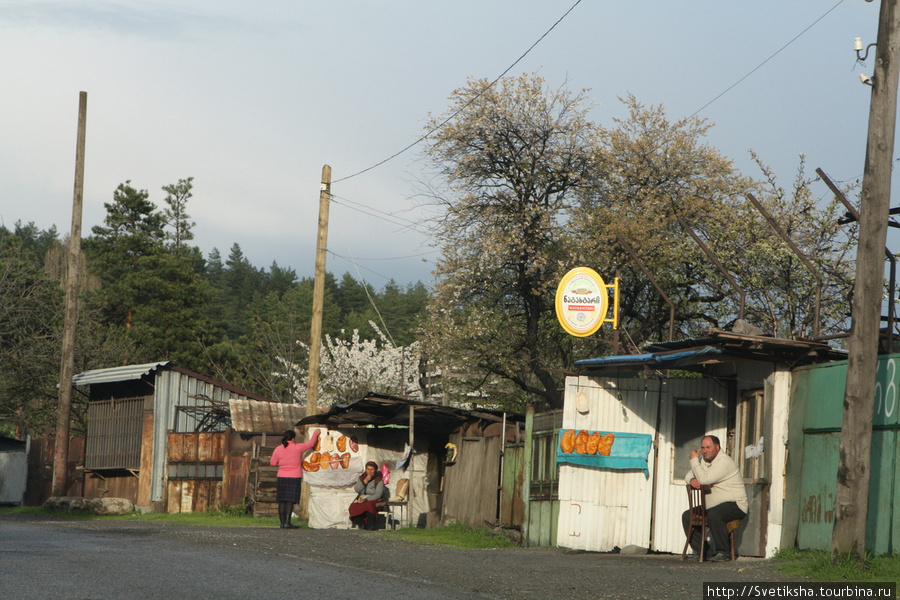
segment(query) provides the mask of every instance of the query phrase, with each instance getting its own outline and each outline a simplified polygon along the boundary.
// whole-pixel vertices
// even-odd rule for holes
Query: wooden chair
[[[705,498],[712,486],[704,485],[697,490],[687,483],[686,487],[689,501],[690,519],[690,526],[687,532],[685,544],[681,558],[685,560],[692,535],[695,529],[699,529],[701,533],[700,562],[705,561],[705,553],[707,533],[706,508]],[[731,561],[734,561],[736,556],[735,549],[735,532],[741,524],[740,518],[726,522],[726,528],[729,536]]]

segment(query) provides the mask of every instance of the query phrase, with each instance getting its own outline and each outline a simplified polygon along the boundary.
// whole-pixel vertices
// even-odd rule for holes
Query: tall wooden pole
[[[318,391],[324,296],[324,286],[326,270],[327,240],[330,201],[331,169],[330,165],[324,165],[322,171],[322,178],[320,188],[318,231],[311,324],[308,372],[307,406],[306,411],[307,416],[317,413]]]
[[[71,230],[68,248],[66,287],[66,299],[59,385],[59,399],[51,491],[53,496],[64,496],[66,491],[73,370],[74,370],[74,347],[77,318],[77,300],[79,283],[81,228],[82,223],[87,93],[82,91],[79,96],[79,110],[77,135],[75,176]]]
[[[856,552],[859,563],[865,559],[865,538],[870,478],[872,428],[876,386],[877,360],[884,273],[883,258],[889,214],[892,164],[896,121],[898,78],[900,63],[900,17],[897,0],[882,0],[880,11],[868,126],[868,137],[861,200],[859,238],[853,299],[851,309],[851,331],[848,340],[848,366],[843,410],[832,542],[832,560]]]

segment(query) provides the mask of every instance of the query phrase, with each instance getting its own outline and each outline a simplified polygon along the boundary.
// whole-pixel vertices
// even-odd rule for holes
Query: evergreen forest
[[[194,224],[186,211],[193,183],[191,177],[165,187],[165,207],[155,206],[148,193],[125,182],[116,189],[104,222],[82,239],[82,267],[74,372],[125,365],[165,361],[281,402],[300,401],[286,378],[277,374],[279,364],[305,362],[310,333],[313,281],[273,262],[267,269],[250,264],[238,244],[233,244],[225,257],[215,248],[206,257],[191,243]],[[0,435],[40,434],[55,422],[67,270],[67,241],[55,228],[40,230],[32,223],[17,222],[11,229],[0,225],[0,362]],[[339,278],[329,273],[325,282],[323,336],[339,339],[350,338],[355,330],[364,338],[384,337],[398,347],[411,344],[428,296],[422,283],[403,286],[391,281],[379,290],[346,274]],[[75,393],[72,430],[83,431],[83,407]]]

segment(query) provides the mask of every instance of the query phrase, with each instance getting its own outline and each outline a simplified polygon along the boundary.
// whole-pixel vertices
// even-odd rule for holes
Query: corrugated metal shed
[[[156,369],[169,363],[166,361],[134,365],[129,365],[111,368],[86,371],[76,375],[72,379],[73,386],[82,386],[103,383],[111,383],[115,382],[139,379],[149,374]]]
[[[221,381],[172,365],[167,361],[86,371],[73,377],[73,386],[101,385],[143,380],[152,387],[152,412],[145,404],[144,411],[152,414],[152,418],[144,418],[143,426],[152,428],[152,437],[146,429],[142,434],[142,470],[148,467],[149,478],[148,489],[149,501],[155,502],[164,500],[166,471],[166,447],[168,432],[181,433],[192,432],[203,426],[203,417],[212,410],[228,405],[229,400],[268,402],[266,398]],[[227,424],[220,420],[203,431],[224,431]],[[143,466],[144,454],[149,462]]]
[[[281,433],[291,428],[305,416],[305,406],[297,404],[289,404],[273,402],[264,402],[233,398],[228,400],[232,427],[238,433]]]

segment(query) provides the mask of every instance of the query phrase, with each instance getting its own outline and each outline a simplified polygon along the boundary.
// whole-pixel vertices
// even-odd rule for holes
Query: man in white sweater
[[[711,486],[711,490],[706,497],[707,523],[716,553],[709,560],[716,561],[730,561],[730,553],[725,552],[729,546],[728,533],[726,527],[728,521],[745,518],[748,511],[748,502],[744,483],[739,469],[733,459],[721,451],[719,439],[715,436],[705,436],[702,440],[700,449],[692,450],[690,456],[691,470],[685,475],[685,482],[695,488],[705,485]],[[700,555],[701,541],[699,531],[694,530],[690,544],[696,557]],[[690,526],[690,511],[685,511],[683,515],[683,523],[686,535]],[[703,553],[708,556],[708,552]]]

